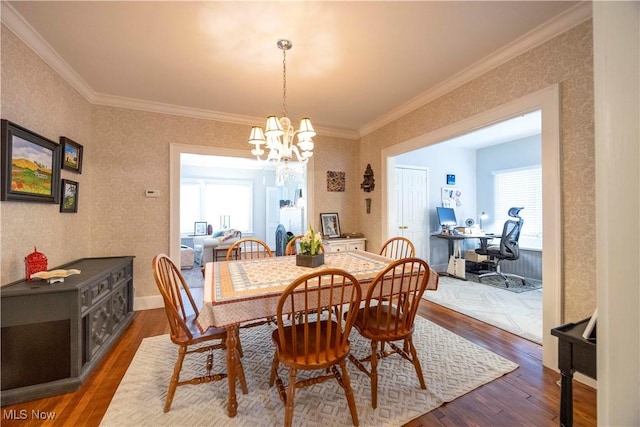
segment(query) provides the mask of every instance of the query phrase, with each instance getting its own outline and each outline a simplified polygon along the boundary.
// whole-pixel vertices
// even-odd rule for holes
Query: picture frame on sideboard
[[[341,237],[340,225],[339,220],[338,213],[321,213],[320,215],[322,230],[322,234],[323,238],[337,238]]]

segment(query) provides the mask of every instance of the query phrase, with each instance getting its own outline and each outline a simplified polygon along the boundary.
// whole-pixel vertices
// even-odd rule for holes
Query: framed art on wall
[[[60,195],[60,165],[61,153],[59,144],[30,131],[14,123],[3,119],[1,123],[2,183],[1,182],[0,200],[4,201],[8,200],[51,203],[58,203]]]
[[[322,229],[322,234],[324,238],[338,238],[341,236],[339,220],[337,213],[322,213],[320,214]]]
[[[62,146],[62,168],[68,170],[74,171],[78,173],[82,173],[82,168],[83,146],[75,142],[68,138],[64,136],[60,138],[60,142]]]
[[[61,188],[61,195],[60,212],[67,213],[77,213],[78,209],[78,195],[79,183],[71,180],[62,179]]]
[[[207,222],[195,222],[194,225],[194,235],[199,236],[203,235],[207,235]]]

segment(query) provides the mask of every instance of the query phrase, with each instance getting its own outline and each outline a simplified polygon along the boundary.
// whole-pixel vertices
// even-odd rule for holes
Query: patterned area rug
[[[505,290],[516,293],[528,292],[542,288],[542,281],[534,279],[527,278],[524,286],[520,280],[512,277],[508,277],[508,288],[501,276],[490,276],[479,279],[477,274],[466,272],[466,278],[467,280]]]
[[[182,269],[181,273],[185,279],[185,280],[190,288],[200,288],[204,287],[204,278],[201,271],[201,267],[197,264],[194,264],[194,267],[190,269]]]
[[[163,413],[163,407],[173,366],[177,356],[177,349],[166,335],[144,339],[113,398],[100,425],[105,426],[211,425],[220,426],[279,426],[284,422],[284,407],[279,398],[275,387],[269,388],[268,383],[273,351],[270,337],[273,324],[241,330],[244,353],[243,362],[249,393],[243,396],[238,385],[238,416],[228,419],[226,408],[228,387],[226,381],[177,388],[171,412]],[[348,361],[347,366],[351,379],[361,426],[399,426],[517,368],[516,364],[468,341],[422,318],[417,318],[414,337],[428,389],[420,389],[413,366],[398,356],[387,357],[379,365],[378,409],[372,410],[371,404],[369,379]],[[296,391],[294,425],[317,426],[352,425],[344,392],[334,380]],[[203,355],[188,355],[182,372],[188,374],[204,369]],[[352,351],[358,358],[368,353],[369,344],[354,331],[351,336]],[[217,352],[213,363],[224,363],[224,352]],[[281,375],[286,380],[286,371],[281,365]]]
[[[465,281],[448,277],[441,276],[437,292],[426,292],[423,297],[428,300],[497,327],[534,342],[542,344],[542,289],[519,293],[507,292],[502,288],[480,285],[471,280]]]

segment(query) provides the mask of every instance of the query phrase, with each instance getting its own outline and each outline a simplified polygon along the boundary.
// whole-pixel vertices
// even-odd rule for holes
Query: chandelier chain
[[[283,49],[283,112],[282,110],[283,117],[288,117],[287,113],[287,109],[286,88],[286,49]]]

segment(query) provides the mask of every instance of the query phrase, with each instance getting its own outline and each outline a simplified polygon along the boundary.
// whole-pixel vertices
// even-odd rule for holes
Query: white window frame
[[[207,186],[214,185],[232,185],[246,187],[250,195],[248,204],[245,208],[249,218],[249,225],[247,229],[240,229],[244,236],[253,234],[253,182],[249,180],[228,179],[214,178],[199,179],[195,178],[182,178],[180,186],[197,184],[199,188],[199,205],[197,209],[199,210],[198,221],[205,221],[213,226],[214,231],[221,228],[215,218],[209,218],[207,215]],[[187,227],[186,223],[180,225],[182,235],[189,234],[193,234],[193,226]],[[231,198],[224,203],[237,203],[237,199]],[[232,228],[236,228],[232,223]]]

